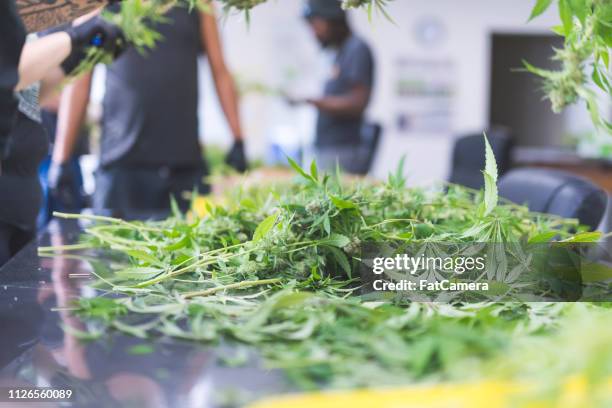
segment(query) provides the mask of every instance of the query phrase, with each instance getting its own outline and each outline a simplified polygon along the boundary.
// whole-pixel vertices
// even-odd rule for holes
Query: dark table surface
[[[1,402],[10,387],[48,387],[74,390],[74,395],[69,403],[46,403],[42,406],[105,407],[125,406],[136,407],[204,407],[227,406],[233,401],[240,402],[286,391],[288,386],[282,373],[263,369],[255,354],[246,351],[248,364],[230,368],[222,363],[223,357],[232,357],[241,351],[229,346],[208,346],[159,338],[152,344],[144,340],[117,334],[110,334],[103,339],[92,342],[80,341],[69,328],[82,329],[89,323],[81,321],[62,308],[68,308],[74,299],[83,296],[95,296],[95,291],[86,285],[91,281],[88,262],[67,257],[41,258],[37,255],[37,246],[70,244],[78,238],[80,228],[76,221],[53,221],[47,229],[41,233],[37,242],[32,242],[0,270],[0,406],[33,406],[27,403]]]

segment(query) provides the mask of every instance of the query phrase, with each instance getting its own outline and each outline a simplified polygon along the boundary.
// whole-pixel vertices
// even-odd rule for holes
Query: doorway
[[[556,35],[512,34],[503,34],[493,33],[491,43],[491,73],[489,113],[489,121],[491,125],[501,125],[512,129],[515,145],[528,147],[559,147],[563,145],[567,131],[564,114],[553,114],[549,100],[543,100],[542,82],[539,77],[523,70],[523,60],[543,69],[555,69],[559,67],[557,61],[551,61],[554,52],[553,48],[562,48],[564,39]]]

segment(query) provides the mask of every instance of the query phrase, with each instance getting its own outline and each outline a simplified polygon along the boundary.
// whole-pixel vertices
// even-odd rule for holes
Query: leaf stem
[[[187,299],[195,297],[208,296],[216,293],[221,291],[233,289],[242,289],[255,286],[266,285],[277,283],[282,280],[279,278],[275,278],[273,279],[269,279],[253,281],[244,281],[226,285],[216,287],[207,289],[202,291],[190,292],[185,294],[183,297]]]
[[[91,249],[96,247],[89,243],[80,243],[82,244],[61,245],[55,246],[39,247],[38,250],[39,253],[44,252],[54,252],[67,251],[85,249]]]

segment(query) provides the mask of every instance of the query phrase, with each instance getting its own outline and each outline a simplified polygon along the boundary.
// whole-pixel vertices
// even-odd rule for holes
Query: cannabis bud
[[[322,209],[321,204],[319,201],[311,201],[310,203],[306,205],[305,209],[309,214],[314,215],[320,214]]]
[[[254,261],[249,261],[242,263],[237,269],[237,273],[238,273],[244,276],[256,275],[259,270],[259,264]]]
[[[249,10],[262,3],[267,0],[221,0],[225,7],[229,9],[234,8],[238,10]]]
[[[357,255],[359,252],[361,248],[361,242],[359,238],[355,236],[355,237],[352,238],[350,243],[343,247],[343,250],[349,255]]]
[[[372,0],[343,0],[342,4],[342,8],[346,10],[348,9],[352,9],[361,7],[366,5],[370,3]]]

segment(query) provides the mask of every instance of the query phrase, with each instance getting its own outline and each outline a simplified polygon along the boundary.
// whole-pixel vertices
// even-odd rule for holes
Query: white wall
[[[407,174],[412,184],[427,184],[447,177],[453,135],[465,132],[483,130],[488,121],[489,33],[494,32],[544,32],[557,23],[556,10],[552,10],[527,25],[527,19],[535,0],[395,0],[389,3],[389,12],[394,20],[394,24],[377,15],[369,22],[364,12],[352,11],[354,29],[371,44],[377,60],[376,90],[368,115],[385,126],[385,136],[372,173],[383,178],[403,154],[407,155]],[[302,0],[271,0],[252,11],[249,26],[241,14],[227,16],[220,26],[227,60],[233,72],[244,78],[274,87],[282,87],[297,95],[317,95],[320,91],[327,63],[301,17]],[[396,99],[393,90],[395,60],[405,58],[448,59],[454,64],[456,94],[453,105],[452,130],[442,135],[403,135],[395,129],[394,120]],[[277,97],[250,94],[243,98],[242,111],[250,155],[262,157],[270,140],[283,139],[288,145],[308,144],[312,137],[314,113],[310,108],[290,109]],[[218,105],[206,64],[202,62],[201,101],[201,132],[203,142],[228,145],[232,139]],[[417,40],[416,27],[426,21],[435,21],[444,34],[436,45],[423,45]]]
[[[384,176],[397,162],[403,153],[407,155],[407,173],[414,184],[423,184],[446,178],[452,141],[451,134],[436,136],[403,135],[394,129],[394,109],[395,97],[393,92],[394,62],[399,58],[450,59],[454,65],[456,90],[453,108],[452,134],[483,130],[488,121],[489,33],[494,32],[547,32],[549,27],[557,23],[556,10],[552,10],[527,25],[527,19],[535,0],[395,0],[388,5],[394,24],[378,15],[370,22],[364,12],[351,12],[355,30],[371,44],[377,59],[377,84],[369,115],[385,124],[385,136],[374,172],[375,176]],[[259,7],[252,13],[250,27],[246,27],[242,16],[230,16],[221,27],[227,58],[234,72],[268,84],[280,84],[284,69],[296,69],[303,77],[296,86],[305,92],[315,93],[320,91],[321,70],[316,61],[322,59],[314,41],[300,17],[301,5],[300,0],[276,0]],[[300,137],[308,139],[307,122],[314,120],[307,112],[297,116],[273,98],[249,96],[242,106],[250,140],[250,152],[260,155],[264,150],[265,143],[278,123],[293,125]],[[211,100],[215,97],[206,93],[203,112],[204,140],[228,140]],[[436,21],[444,34],[436,45],[422,45],[418,40],[416,27],[424,21]]]

